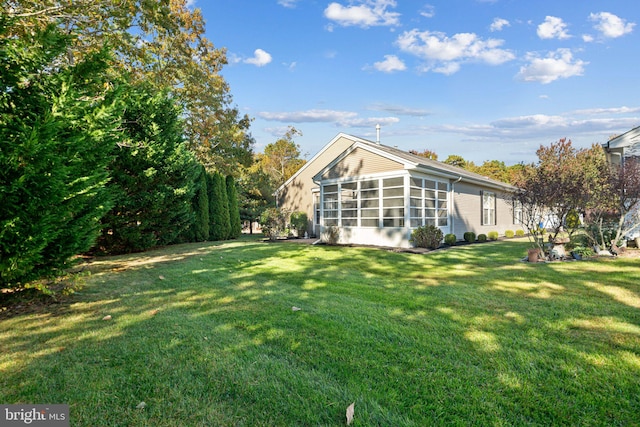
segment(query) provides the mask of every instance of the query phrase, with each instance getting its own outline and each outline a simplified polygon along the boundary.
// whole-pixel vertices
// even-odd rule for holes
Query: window
[[[496,200],[495,193],[487,191],[481,191],[482,199],[482,225],[496,225]]]
[[[523,223],[523,211],[522,204],[519,200],[514,200],[513,203],[513,222],[515,225],[519,225]]]
[[[314,213],[314,224],[319,226],[320,222],[320,208],[319,193],[315,192],[317,193],[313,193]]]
[[[341,225],[344,227],[353,227],[357,226],[358,209],[358,200],[357,183],[345,183],[341,185],[341,190],[340,194],[341,206],[340,210],[341,214]]]
[[[417,227],[427,225],[441,226],[445,227],[448,226],[448,183],[427,179],[416,178],[412,177],[410,181],[410,227]]]
[[[379,184],[378,180],[369,180],[360,182],[360,203],[361,227],[379,227]]]
[[[404,178],[402,177],[383,179],[383,193],[382,197],[383,217],[383,227],[404,227]]]
[[[338,225],[338,209],[339,205],[338,196],[338,185],[329,185],[324,187],[323,201],[324,225],[327,226],[334,225]]]

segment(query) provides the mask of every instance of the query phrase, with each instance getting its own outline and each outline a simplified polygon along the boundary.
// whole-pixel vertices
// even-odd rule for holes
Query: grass
[[[85,267],[92,272],[84,288],[65,303],[29,311],[0,320],[0,403],[69,403],[72,426],[247,426],[344,425],[346,406],[355,401],[354,426],[514,425],[640,425],[640,260],[624,258],[533,265],[517,261],[526,254],[527,244],[514,240],[458,247],[422,255],[389,252],[370,248],[312,246],[243,240],[235,242],[180,245],[142,254],[98,259]]]

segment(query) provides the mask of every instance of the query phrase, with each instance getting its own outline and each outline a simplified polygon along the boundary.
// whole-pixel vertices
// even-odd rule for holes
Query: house
[[[511,200],[515,187],[465,170],[341,132],[280,187],[276,191],[277,206],[288,211],[304,211],[310,219],[308,229],[310,235],[320,236],[328,226],[339,227],[339,244],[361,244],[396,247],[410,247],[411,232],[417,227],[430,224],[438,226],[444,234],[453,233],[462,241],[465,232],[471,231],[478,234],[496,231],[502,236],[506,230],[513,230],[520,227],[521,209],[514,209]]]
[[[607,143],[603,144],[608,159],[610,163],[618,165],[622,164],[624,158],[633,157],[640,157],[640,125],[624,133],[609,140]]]

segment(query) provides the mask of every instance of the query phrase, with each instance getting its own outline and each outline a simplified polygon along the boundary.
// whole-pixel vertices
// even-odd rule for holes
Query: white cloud
[[[367,107],[368,109],[378,111],[384,111],[392,114],[409,116],[420,117],[431,115],[429,111],[423,109],[419,109],[402,106],[377,103],[379,104],[374,104]]]
[[[421,11],[419,12],[421,16],[428,18],[431,18],[435,16],[435,7],[429,4],[428,4],[423,7]]]
[[[272,56],[264,50],[260,49],[256,49],[252,58],[245,59],[243,62],[261,67],[269,64],[272,60]]]
[[[386,10],[396,6],[396,0],[360,0],[358,4],[346,6],[335,2],[329,4],[324,12],[324,16],[328,19],[342,26],[358,26],[363,28],[367,28],[371,26],[395,26],[399,25],[399,13]]]
[[[510,26],[510,22],[508,20],[501,18],[495,18],[489,28],[491,32],[500,31],[505,27],[506,27]]]
[[[333,123],[339,127],[371,127],[377,124],[387,125],[399,122],[398,117],[384,117],[364,118],[358,117],[358,113],[348,111],[326,110],[321,110],[313,109],[313,110],[286,112],[259,112],[258,116],[265,120],[282,122],[287,123]]]
[[[587,34],[583,34],[582,37],[583,41],[586,43],[590,43],[594,41],[594,37],[591,35]]]
[[[406,66],[401,59],[394,55],[385,55],[384,60],[379,62],[375,62],[373,66],[376,70],[387,73],[391,73],[395,71],[402,71],[406,70]]]
[[[581,115],[591,115],[614,114],[636,114],[640,112],[640,107],[631,107],[621,106],[623,107],[603,108],[597,108],[577,110],[572,112],[572,114]]]
[[[566,78],[574,76],[581,76],[584,72],[584,66],[589,63],[580,60],[574,59],[572,52],[568,49],[558,49],[553,52],[549,52],[545,58],[541,58],[535,53],[527,53],[528,65],[521,67],[517,77],[527,82],[539,82],[543,84],[548,84],[560,78]]]
[[[568,33],[566,28],[567,26],[562,19],[557,17],[551,16],[546,16],[545,21],[537,27],[537,32],[538,36],[542,39],[566,39],[571,37]]]
[[[635,25],[635,23],[629,23],[625,20],[615,15],[608,12],[602,12],[598,13],[591,13],[588,20],[595,22],[594,28],[600,32],[604,38],[616,38],[632,32]]]
[[[278,0],[278,4],[284,7],[289,8],[294,8],[299,0]]]
[[[499,48],[505,41],[497,39],[490,39],[484,40],[472,33],[460,33],[448,38],[444,33],[427,31],[421,32],[415,29],[405,32],[399,36],[396,43],[402,51],[412,54],[428,62],[421,70],[428,71],[430,70],[446,74],[451,74],[459,71],[461,62],[470,62],[474,61],[486,63],[492,65],[498,65],[512,60],[516,57],[511,51]]]

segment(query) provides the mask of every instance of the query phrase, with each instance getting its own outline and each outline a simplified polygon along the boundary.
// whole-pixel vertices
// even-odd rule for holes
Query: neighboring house
[[[640,126],[639,126],[611,139],[606,143],[603,146],[607,154],[607,158],[610,163],[618,165],[622,164],[624,158],[631,157],[640,157]]]
[[[624,133],[609,140],[607,143],[603,144],[609,162],[618,166],[624,164],[624,159],[633,157],[640,158],[640,125]],[[635,239],[640,237],[640,230],[636,230],[624,236],[629,239]],[[628,214],[628,218],[634,218],[638,217],[638,209],[640,209],[640,203]]]
[[[320,236],[327,226],[337,226],[340,231],[339,244],[362,244],[397,247],[410,247],[411,231],[419,226],[431,224],[438,226],[444,234],[453,233],[461,240],[465,232],[471,231],[478,234],[496,231],[502,236],[506,230],[519,228],[522,211],[512,207],[511,197],[516,187],[459,168],[411,154],[395,148],[342,133],[333,139],[276,191],[276,200],[279,207],[286,211],[305,211],[310,219],[308,229],[310,235]]]

